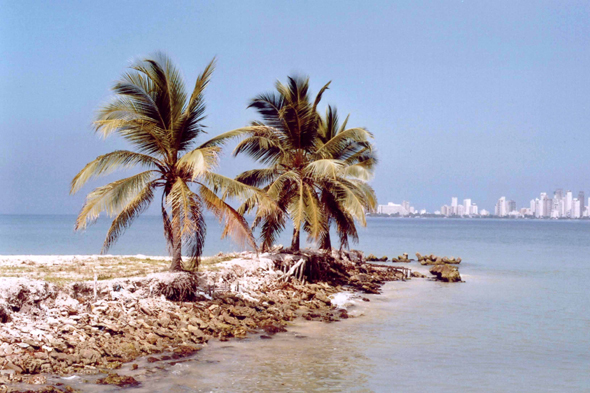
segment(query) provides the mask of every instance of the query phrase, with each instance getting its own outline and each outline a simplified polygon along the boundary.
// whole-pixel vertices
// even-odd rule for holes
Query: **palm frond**
[[[152,202],[154,195],[155,182],[150,182],[130,201],[126,205],[113,221],[110,228],[107,233],[101,253],[103,254],[107,252],[110,247],[116,242],[119,237],[150,204]]]
[[[205,107],[204,92],[209,83],[217,61],[214,57],[202,73],[198,76],[192,93],[184,112],[180,118],[179,123],[177,127],[178,133],[176,140],[176,146],[178,151],[183,151],[188,150],[197,136],[204,131],[205,126],[201,123],[205,118]]]
[[[233,198],[243,201],[250,199],[254,200],[260,212],[265,213],[277,209],[276,202],[265,192],[255,187],[243,183],[237,180],[212,172],[208,172],[204,177],[205,181],[214,193],[222,194],[222,199]]]
[[[355,178],[359,180],[368,181],[372,179],[373,173],[370,166],[368,166],[363,163],[356,164],[347,166],[344,170],[343,176],[350,178]]]
[[[216,195],[215,193],[205,186],[201,184],[200,189],[200,194],[202,197],[206,207],[213,212],[220,222],[224,221],[224,229],[221,237],[224,238],[229,235],[243,247],[246,243],[254,249],[256,249],[256,243],[253,235],[244,217]]]
[[[363,128],[351,128],[337,134],[323,145],[318,151],[317,154],[321,157],[340,158],[338,154],[340,152],[353,142],[365,142],[372,138],[372,134]]]
[[[303,170],[304,176],[308,176],[321,181],[324,177],[336,178],[342,175],[345,169],[345,165],[342,161],[334,159],[321,159],[310,162]]]
[[[152,181],[155,175],[155,171],[149,170],[124,179],[118,180],[101,187],[97,188],[87,195],[86,201],[76,221],[75,230],[86,229],[88,224],[94,222],[99,216],[100,212],[105,212],[110,216],[117,214],[146,187],[147,184]]]
[[[259,169],[249,170],[242,173],[236,177],[236,180],[242,183],[252,186],[256,187],[260,187],[267,184],[272,182],[279,176],[279,172],[274,168],[265,168],[263,169]]]
[[[70,194],[74,194],[86,183],[93,178],[107,175],[118,169],[130,168],[136,165],[141,165],[153,168],[155,167],[162,169],[163,164],[158,160],[150,156],[125,150],[118,150],[113,152],[100,156],[86,165],[74,178],[71,183]]]
[[[178,160],[177,167],[181,173],[186,174],[191,181],[209,172],[217,165],[219,156],[220,148],[216,146],[210,146],[212,147],[201,148],[197,148],[185,154]]]

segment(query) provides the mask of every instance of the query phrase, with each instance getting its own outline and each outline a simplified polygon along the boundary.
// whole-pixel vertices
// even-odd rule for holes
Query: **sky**
[[[131,147],[115,136],[104,140],[93,133],[92,122],[98,108],[111,97],[110,88],[133,61],[163,50],[182,71],[188,87],[215,55],[219,61],[206,95],[208,138],[258,119],[255,112],[246,108],[251,97],[273,90],[274,82],[295,74],[310,75],[313,93],[329,81],[333,81],[322,102],[336,106],[341,114],[350,114],[349,125],[367,127],[374,135],[380,161],[372,183],[380,203],[410,201],[414,207],[434,211],[454,197],[466,198],[491,211],[498,198],[504,195],[523,207],[541,192],[551,193],[558,188],[590,192],[590,105],[590,2],[569,1],[340,1],[99,1],[0,1],[0,214],[77,214],[87,192],[118,175],[91,182],[78,195],[69,195],[69,182],[85,164],[101,154]],[[222,158],[218,172],[231,176],[257,165],[247,158],[232,158],[230,145]]]

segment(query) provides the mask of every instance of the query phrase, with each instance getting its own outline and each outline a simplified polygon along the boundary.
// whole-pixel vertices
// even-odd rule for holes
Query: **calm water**
[[[360,317],[329,325],[321,323],[297,323],[290,332],[266,341],[255,338],[227,343],[213,343],[192,362],[180,364],[148,377],[140,391],[192,392],[197,391],[324,391],[380,392],[469,391],[493,392],[516,391],[590,391],[590,222],[415,219],[389,219],[373,218],[361,232],[360,249],[380,255],[422,252],[463,257],[460,271],[466,284],[447,284],[418,280],[388,284],[382,296],[373,296],[371,302],[358,304],[353,309]],[[97,227],[80,236],[72,234],[72,217],[29,218],[0,216],[0,254],[96,254],[107,227]],[[147,217],[121,239],[114,254],[162,254],[164,249],[159,218]],[[206,253],[212,254],[233,246],[212,238],[220,229],[212,223]],[[307,335],[305,339],[295,338],[295,333]]]

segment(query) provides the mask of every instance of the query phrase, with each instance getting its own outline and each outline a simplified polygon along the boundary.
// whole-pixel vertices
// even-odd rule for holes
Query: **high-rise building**
[[[533,198],[530,202],[530,209],[531,215],[536,215],[536,200],[534,199]]]
[[[470,214],[475,216],[479,215],[479,212],[477,204],[473,203],[471,206],[471,210]]]
[[[581,216],[581,202],[578,198],[574,198],[572,202],[572,211],[571,218],[580,218]]]
[[[503,217],[507,215],[507,208],[506,199],[503,195],[498,201],[495,208],[495,215],[501,217]]]
[[[538,217],[543,217],[543,204],[542,202],[538,197],[535,201],[536,205],[535,206],[535,216]]]
[[[543,201],[543,213],[544,213],[543,217],[550,217],[551,215],[552,199],[547,197],[545,197],[545,198]]]
[[[580,202],[580,211],[583,213],[585,209],[585,195],[584,191],[580,191],[578,195],[578,199]]]
[[[510,213],[516,211],[516,202],[514,200],[510,200],[506,202],[507,209],[507,213]]]
[[[463,210],[465,215],[471,215],[471,206],[472,204],[471,199],[464,199],[463,201],[463,205],[464,209]]]
[[[456,197],[452,197],[451,206],[452,211],[451,212],[452,215],[456,215],[457,214],[458,198]]]
[[[563,190],[561,189],[557,189],[554,193],[554,198],[557,199],[562,199],[563,197]]]
[[[573,198],[572,191],[568,190],[566,194],[565,201],[565,209],[564,216],[567,217],[571,217],[572,204]]]

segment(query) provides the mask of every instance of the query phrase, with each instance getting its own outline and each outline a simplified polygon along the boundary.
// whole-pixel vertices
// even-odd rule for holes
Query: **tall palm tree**
[[[356,238],[354,219],[360,220],[364,225],[365,209],[375,206],[374,195],[369,186],[356,178],[363,168],[359,164],[363,157],[361,145],[370,147],[366,139],[371,135],[364,129],[342,130],[342,134],[332,125],[326,125],[317,110],[323,94],[328,89],[329,83],[323,86],[312,102],[309,95],[309,78],[289,77],[287,84],[276,83],[277,93],[263,94],[253,99],[249,107],[257,109],[264,122],[255,122],[250,126],[228,132],[217,137],[219,141],[237,137],[242,138],[234,151],[234,155],[243,153],[268,166],[262,169],[249,170],[236,177],[238,181],[251,186],[262,187],[280,208],[270,211],[261,211],[253,200],[248,200],[240,207],[239,212],[248,212],[257,209],[254,225],[260,225],[263,251],[271,246],[285,226],[288,217],[293,223],[292,250],[299,250],[301,229],[307,232],[310,239],[319,240],[326,246],[329,242],[329,229],[331,220],[335,221],[346,246],[349,234]],[[334,111],[334,116],[327,120],[333,121],[336,117]],[[371,170],[370,164],[364,172]],[[352,157],[358,153],[358,159]]]
[[[204,92],[214,69],[214,58],[197,79],[190,97],[186,92],[180,72],[164,54],[157,54],[152,58],[147,58],[134,64],[113,87],[115,97],[100,109],[94,123],[95,131],[105,138],[115,133],[127,140],[137,151],[119,150],[100,156],[86,165],[72,180],[70,193],[75,193],[92,178],[108,174],[117,169],[141,166],[147,170],[97,188],[88,194],[75,226],[76,230],[84,229],[96,220],[102,211],[114,218],[101,251],[106,252],[133,221],[150,205],[158,190],[162,191],[160,201],[165,236],[172,258],[171,271],[182,270],[182,246],[185,245],[192,263],[197,266],[204,246],[206,228],[203,212],[206,207],[220,219],[225,221],[224,237],[229,234],[241,241],[255,247],[254,238],[245,219],[225,201],[226,197],[244,196],[259,202],[261,193],[241,183],[213,172],[217,164],[220,151],[219,143],[209,142],[196,146],[196,139],[204,130],[205,109]],[[197,188],[196,193],[190,186]]]

